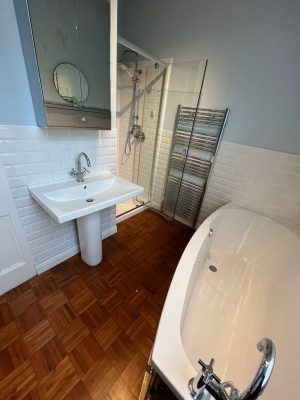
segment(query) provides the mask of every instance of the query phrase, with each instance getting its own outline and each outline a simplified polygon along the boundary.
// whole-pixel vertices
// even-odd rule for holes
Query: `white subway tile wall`
[[[188,61],[172,63],[169,80],[167,78],[167,84],[164,89],[166,98],[165,109],[163,112],[162,130],[159,132],[157,156],[155,166],[154,179],[151,205],[156,209],[160,210],[163,200],[168,170],[169,158],[171,150],[174,125],[179,104],[186,107],[196,107],[198,100],[200,88],[205,66],[205,60]]]
[[[156,166],[155,164],[153,187],[151,203],[152,206],[160,211],[162,205],[165,189],[165,185],[167,177],[168,171],[169,158],[171,150],[172,141],[173,135],[173,131],[163,130],[159,132],[157,153]]]
[[[220,207],[229,202],[237,204],[274,218],[298,229],[300,228],[300,156],[227,142],[222,140],[210,178],[198,221],[198,225],[213,212]]]
[[[149,201],[150,193],[150,189],[154,156],[159,118],[160,106],[162,91],[164,67],[160,66],[156,69],[152,61],[146,67],[146,83],[144,97],[143,122],[143,130],[145,134],[145,140],[140,147],[140,153],[139,158],[140,158],[138,174],[138,181],[145,189],[144,198]]]
[[[122,178],[127,179],[133,182],[137,182],[138,178],[138,166],[140,146],[139,144],[133,141],[131,136],[131,142],[133,142],[131,154],[128,157],[124,152],[127,136],[129,125],[131,106],[133,98],[133,83],[132,79],[125,71],[118,69],[117,74],[117,91],[118,107],[117,111],[118,121],[118,173]],[[142,73],[139,77],[138,89],[140,94],[139,99],[139,106],[138,110],[140,118],[139,123],[143,123],[142,116],[143,118],[144,98],[143,93],[145,86],[145,66],[140,63]],[[133,71],[135,63],[131,62],[126,63],[130,68],[131,71]]]
[[[86,152],[90,158],[92,166],[90,172],[96,172],[108,170],[116,174],[117,164],[117,136],[116,131],[104,131],[58,128],[21,127],[7,126],[0,126],[0,156],[5,168],[9,183],[27,239],[31,253],[38,271],[42,271],[54,265],[78,251],[78,240],[75,222],[69,222],[62,224],[57,223],[30,197],[27,187],[28,185],[45,183],[52,181],[70,179],[69,172],[75,165],[76,156],[82,151]],[[116,230],[115,207],[102,211],[102,234],[105,238]]]

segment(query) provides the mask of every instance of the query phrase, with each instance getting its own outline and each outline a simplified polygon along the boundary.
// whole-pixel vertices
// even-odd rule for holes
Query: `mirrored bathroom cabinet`
[[[110,129],[111,125],[110,100],[110,3],[104,0],[14,0],[15,8],[27,71],[36,118],[37,125],[44,127],[69,127],[105,129]]]

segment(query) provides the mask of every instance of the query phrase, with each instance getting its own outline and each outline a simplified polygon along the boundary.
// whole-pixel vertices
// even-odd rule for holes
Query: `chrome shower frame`
[[[154,171],[156,166],[157,160],[157,150],[159,133],[161,129],[161,109],[163,102],[163,98],[165,102],[166,93],[164,88],[166,72],[170,67],[171,63],[167,63],[162,60],[156,58],[151,55],[120,36],[118,36],[118,43],[128,49],[124,51],[121,55],[117,64],[118,67],[129,75],[134,83],[136,77],[139,82],[139,77],[142,72],[139,68],[139,56],[141,56],[152,62],[156,68],[160,65],[164,67],[162,74],[163,78],[162,83],[162,95],[160,99],[159,111],[155,137],[154,144],[153,158],[151,168],[149,171],[150,176],[149,189],[149,197],[145,202],[135,197],[134,202],[136,208],[141,208],[146,204],[151,207],[152,196],[154,179]],[[126,54],[130,53],[135,55],[135,59],[134,61],[132,56],[131,59],[126,58]],[[142,140],[137,140],[137,138],[132,142],[136,144],[140,144],[145,139],[142,136]],[[129,60],[135,62],[135,65],[130,67],[128,64]],[[132,74],[133,67],[139,74]],[[124,214],[128,213],[133,210],[128,210]],[[130,139],[132,140],[134,136],[130,135]],[[125,156],[125,152],[122,149],[123,153],[123,157]],[[139,158],[138,167],[139,172],[139,168],[140,160]],[[140,176],[138,171],[136,176]],[[139,96],[141,98],[141,92]]]

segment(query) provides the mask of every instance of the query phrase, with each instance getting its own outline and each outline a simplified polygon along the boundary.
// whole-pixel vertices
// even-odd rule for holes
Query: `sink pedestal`
[[[77,223],[81,254],[82,260],[87,264],[91,266],[96,266],[101,262],[102,258],[102,241],[101,220],[101,216],[100,212],[96,212],[91,214],[86,215],[77,219]]]

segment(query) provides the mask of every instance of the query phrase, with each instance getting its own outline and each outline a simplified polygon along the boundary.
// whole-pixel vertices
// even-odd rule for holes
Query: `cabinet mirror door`
[[[35,50],[37,55],[40,77],[44,100],[47,103],[53,103],[65,105],[71,104],[75,105],[82,100],[81,90],[80,77],[80,72],[78,64],[78,52],[76,26],[76,17],[74,4],[74,0],[28,0],[29,11],[34,40]],[[69,70],[69,78],[67,78],[68,68],[63,68],[64,63],[74,68]],[[62,78],[64,75],[64,85]],[[61,84],[58,80],[59,76]]]
[[[89,90],[88,95],[83,102],[84,107],[104,109],[110,110],[110,3],[106,0],[75,0],[76,20],[78,28],[78,35],[77,33],[78,45],[79,69],[87,79]],[[84,85],[83,79],[80,85]],[[82,92],[86,89],[82,86]]]
[[[53,103],[78,107],[95,108],[105,110],[110,110],[110,3],[104,0],[28,0],[29,10],[35,45],[44,100],[47,103]]]

